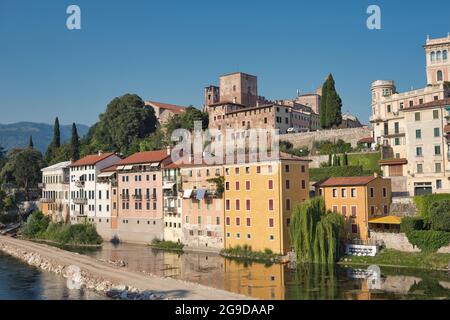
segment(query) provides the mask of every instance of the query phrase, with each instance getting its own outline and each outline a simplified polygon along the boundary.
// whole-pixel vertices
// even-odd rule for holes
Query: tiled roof
[[[322,187],[343,186],[361,186],[365,185],[378,178],[374,176],[356,176],[354,177],[332,177],[325,180],[319,182],[314,185],[317,187]]]
[[[106,153],[91,155],[86,156],[74,162],[69,166],[71,167],[81,166],[88,165],[94,165],[99,162],[115,154],[111,152],[110,153]]]
[[[114,165],[107,167],[101,170],[101,172],[115,172],[117,168],[117,164],[114,164]]]
[[[160,162],[168,157],[167,150],[159,150],[155,151],[150,151],[140,152],[133,154],[126,158],[118,162],[117,165],[138,164],[157,162]]]
[[[374,143],[374,138],[372,137],[366,137],[361,139],[357,142],[360,143]]]
[[[406,158],[391,158],[393,159],[389,159],[379,160],[379,165],[394,165],[407,164],[408,162]]]
[[[404,112],[411,110],[423,109],[436,107],[445,106],[447,105],[450,106],[450,98],[446,98],[444,99],[433,101],[427,103],[411,106],[413,107],[404,108],[403,111],[406,111]]]
[[[71,163],[71,161],[66,161],[58,163],[55,164],[41,169],[42,172],[55,170],[62,169],[69,167]]]
[[[176,105],[158,102],[152,101],[145,101],[145,105],[152,106],[152,107],[155,106],[161,109],[169,110],[170,111],[174,113],[180,114],[180,113],[184,112],[187,107],[183,106]]]

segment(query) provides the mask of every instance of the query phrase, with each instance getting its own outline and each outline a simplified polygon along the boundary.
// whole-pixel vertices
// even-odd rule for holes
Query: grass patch
[[[175,251],[183,251],[183,249],[184,245],[180,243],[177,242],[160,240],[155,238],[156,239],[153,239],[150,245],[152,247],[157,249]]]
[[[339,264],[346,264],[367,265],[376,264],[382,266],[402,267],[426,269],[431,269],[446,270],[450,262],[450,254],[442,253],[420,252],[405,252],[389,249],[384,249],[375,256],[373,257],[351,256],[344,256],[339,262]]]
[[[348,165],[351,166],[362,166],[364,170],[369,170],[378,171],[380,168],[378,163],[380,159],[380,153],[378,152],[376,153],[370,153],[352,154],[348,154]]]
[[[251,260],[271,262],[280,262],[281,255],[273,253],[273,251],[267,248],[263,251],[253,251],[251,246],[246,245],[242,246],[238,246],[230,248],[223,249],[220,253],[223,257],[234,258],[242,260]]]

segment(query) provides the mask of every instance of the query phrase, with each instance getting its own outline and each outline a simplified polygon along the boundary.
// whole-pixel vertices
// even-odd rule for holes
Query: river
[[[327,268],[319,265],[294,266],[274,264],[266,264],[251,262],[239,262],[224,258],[216,254],[194,253],[185,253],[181,254],[156,250],[144,245],[123,244],[115,245],[106,242],[102,248],[80,249],[73,250],[101,260],[126,261],[128,268],[140,272],[144,272],[160,276],[185,280],[262,299],[315,300],[325,299],[329,300],[342,299],[362,300],[379,299],[450,299],[450,277],[449,273],[400,268],[380,268],[375,274],[365,267],[346,267],[336,266]],[[0,299],[103,299],[103,297],[89,291],[81,290],[72,290],[67,287],[66,280],[53,274],[36,269],[16,259],[0,253]]]

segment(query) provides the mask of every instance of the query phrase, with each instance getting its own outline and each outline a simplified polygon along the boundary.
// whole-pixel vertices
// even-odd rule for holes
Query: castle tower
[[[448,33],[447,37],[434,39],[427,38],[426,43],[424,47],[426,55],[426,65],[427,85],[434,85],[442,83],[446,81],[450,81],[450,60],[448,56],[450,49],[450,33]]]
[[[239,72],[235,73],[220,76],[220,102],[231,102],[244,105],[248,107],[253,107],[257,105],[258,96],[257,87],[257,77],[255,76]]]
[[[381,118],[386,118],[386,114],[387,110],[383,110],[381,107],[382,101],[383,98],[388,97],[396,93],[396,88],[395,84],[393,80],[378,80],[373,82],[371,86],[372,100],[372,119]],[[391,110],[396,112],[399,110]]]
[[[220,96],[220,91],[219,87],[213,85],[209,85],[211,86],[205,87],[204,92],[204,108],[205,108],[210,105],[217,103],[220,101],[219,94]]]

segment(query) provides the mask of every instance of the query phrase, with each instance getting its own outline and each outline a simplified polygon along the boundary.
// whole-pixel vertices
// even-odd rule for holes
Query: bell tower
[[[448,33],[447,37],[441,38],[432,39],[428,36],[424,47],[426,55],[426,65],[427,85],[436,85],[450,80],[450,60],[449,56],[450,46],[450,33]]]

